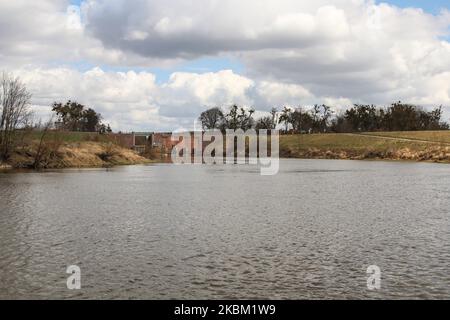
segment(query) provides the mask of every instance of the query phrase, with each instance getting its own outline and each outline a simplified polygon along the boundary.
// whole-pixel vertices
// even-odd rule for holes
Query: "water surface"
[[[247,166],[182,166],[164,165],[123,167],[106,170],[67,170],[55,172],[0,174],[0,298],[154,299],[249,299],[258,298],[277,299],[418,298],[450,299],[450,169],[448,165],[421,163],[341,161],[324,160],[282,160],[278,176],[260,177],[258,168]],[[366,285],[366,270],[369,265],[378,265],[382,271],[382,288],[378,291],[368,291]],[[79,265],[82,273],[82,290],[68,291],[66,285],[68,265]]]

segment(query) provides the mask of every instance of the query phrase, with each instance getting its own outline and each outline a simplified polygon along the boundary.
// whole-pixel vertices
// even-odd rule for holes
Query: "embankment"
[[[387,137],[382,133],[375,134],[324,134],[302,135],[289,135],[281,136],[280,141],[280,156],[288,158],[322,159],[377,160],[390,160],[423,161],[439,162],[450,163],[450,131],[443,131],[441,132],[389,133]]]
[[[80,168],[95,167],[108,167],[118,165],[128,165],[141,164],[151,162],[147,159],[140,156],[133,151],[108,142],[99,142],[86,141],[82,142],[66,142],[53,148],[46,148],[45,152],[40,158],[38,168],[43,169]],[[6,164],[0,164],[3,170],[11,168],[36,168],[36,157],[39,147],[39,143],[35,141],[23,147],[17,148]]]
[[[422,161],[450,163],[450,131],[425,132],[389,132],[354,134],[326,134],[282,135],[280,139],[280,156],[286,158],[321,159],[374,160],[389,160]],[[38,163],[38,169],[84,168],[91,167],[108,167],[118,165],[131,165],[148,163],[152,161],[116,144],[105,137],[68,133],[58,133],[55,137],[51,137],[47,142]],[[27,141],[16,148],[7,163],[0,163],[0,171],[15,168],[36,168],[36,158],[39,148],[39,142],[35,139],[24,139]],[[163,159],[152,154],[151,159]]]

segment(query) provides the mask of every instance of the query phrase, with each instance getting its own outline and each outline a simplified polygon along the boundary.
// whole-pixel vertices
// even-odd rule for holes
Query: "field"
[[[301,158],[320,158],[343,159],[378,159],[401,160],[429,161],[450,162],[450,131],[443,131],[435,132],[393,132],[350,134],[337,134],[285,135],[280,138],[280,152],[282,157]]]
[[[401,132],[384,132],[366,133],[367,135],[371,135],[375,136],[395,138],[402,139],[406,139],[422,141],[438,142],[442,143],[446,143],[450,144],[450,130],[446,131],[423,131]]]

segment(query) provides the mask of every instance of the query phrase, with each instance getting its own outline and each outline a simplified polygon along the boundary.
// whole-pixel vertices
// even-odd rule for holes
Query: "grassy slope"
[[[450,143],[450,130],[448,131],[426,131],[404,132],[383,132],[367,133],[367,134],[386,137],[403,138],[414,140],[422,140],[426,141],[435,142]]]
[[[356,134],[323,134],[301,135],[286,135],[280,137],[280,153],[282,157],[301,158],[355,159],[379,159],[450,162],[450,131],[427,131],[425,132],[383,132]],[[134,164],[143,163],[149,161],[128,150],[115,145],[112,148],[107,136],[88,133],[66,132],[59,132],[49,134],[49,139],[55,140],[55,134],[61,143],[58,154],[48,165],[52,168],[77,167],[94,167],[124,164]],[[27,147],[14,154],[9,164],[15,167],[27,167],[32,160],[39,136],[38,132],[26,135]],[[102,155],[112,152],[113,155],[105,160]]]
[[[450,131],[444,131],[440,132],[389,132],[361,134],[324,134],[302,135],[290,135],[282,136],[280,140],[280,152],[283,157],[303,158],[321,158],[344,159],[383,159],[433,161],[450,162]],[[439,143],[448,141],[449,145]],[[423,140],[430,141],[429,143],[417,140]]]
[[[64,142],[69,143],[84,142],[88,141],[101,142],[108,142],[108,138],[107,135],[101,135],[96,133],[78,132],[69,132],[59,131],[57,132],[49,132],[47,136],[54,137],[56,134],[59,140],[60,138]],[[41,136],[41,132],[27,132],[26,134],[28,140],[39,140]],[[20,132],[18,135],[20,136]]]
[[[133,151],[119,146],[111,142],[107,135],[100,135],[91,133],[73,132],[49,132],[45,139],[46,143],[51,147],[57,145],[57,152],[52,152],[49,156],[45,158],[45,168],[61,168],[84,167],[100,167],[116,165],[125,165],[146,163],[150,161],[138,155]],[[19,133],[17,139],[20,145],[12,155],[7,164],[3,164],[3,168],[7,165],[17,168],[28,168],[32,166],[41,135],[39,132]]]

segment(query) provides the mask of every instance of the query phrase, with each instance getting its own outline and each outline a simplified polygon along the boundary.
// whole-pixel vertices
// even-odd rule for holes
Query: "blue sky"
[[[400,7],[414,7],[421,8],[425,11],[435,14],[440,12],[439,11],[443,8],[445,8],[450,9],[450,1],[448,0],[392,0],[388,1],[377,1],[377,3],[385,2],[388,3],[393,4]]]

